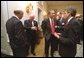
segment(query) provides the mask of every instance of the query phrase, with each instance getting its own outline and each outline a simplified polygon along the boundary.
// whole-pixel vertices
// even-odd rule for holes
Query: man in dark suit
[[[80,27],[79,36],[80,40],[84,41],[83,40],[83,19],[81,14],[77,14],[76,17],[76,18],[79,22]]]
[[[27,39],[26,41],[24,29],[21,21],[20,20],[23,16],[23,12],[20,10],[15,10],[14,12],[15,16],[13,16],[9,19],[8,20],[6,23],[6,27],[9,38],[10,42],[9,42],[13,52],[13,56],[16,57],[23,57],[27,56],[26,51]]]
[[[62,33],[60,32],[62,32],[64,28],[63,27],[65,23],[64,22],[64,18],[62,16],[62,12],[60,11],[58,11],[56,15],[56,24],[55,29],[56,27],[56,32]]]
[[[45,38],[45,56],[48,57],[49,55],[49,47],[51,44],[51,50],[50,54],[53,58],[55,56],[53,55],[55,50],[59,49],[58,48],[58,39],[54,39],[57,37],[54,36],[55,30],[56,32],[55,28],[56,22],[55,24],[56,14],[54,10],[51,10],[51,12],[50,10],[48,14],[49,18],[48,19],[44,19],[42,22],[42,25],[41,26],[43,30],[43,34]]]
[[[33,14],[29,16],[31,17],[29,19],[24,21],[24,25],[26,29],[26,33],[27,39],[29,43],[28,49],[28,51],[31,46],[31,52],[34,56],[35,54],[35,48],[37,40],[37,35],[38,25],[37,21],[34,20],[35,16]],[[29,54],[29,51],[28,52]]]
[[[77,38],[77,34],[78,34],[80,28],[77,20],[74,18],[76,13],[76,9],[72,7],[70,7],[66,9],[64,15],[65,20],[65,24],[63,32],[61,34],[61,36],[60,36],[56,34],[55,35],[59,40],[59,53],[61,57],[74,57],[75,56],[77,51],[76,52],[77,48],[77,44],[79,43],[79,38]]]

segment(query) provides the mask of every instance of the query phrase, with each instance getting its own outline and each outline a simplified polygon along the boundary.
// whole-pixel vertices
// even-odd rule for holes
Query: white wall
[[[26,7],[30,2],[33,6],[33,10],[32,11],[35,15],[35,20],[39,21],[38,20],[38,16],[37,3],[39,1],[7,1],[8,5],[8,12],[9,18],[14,15],[13,12],[13,11],[18,9],[23,11],[24,13],[22,20],[21,20],[24,25],[24,20],[29,19],[29,17],[30,13],[27,14],[25,8],[26,10]]]
[[[8,38],[6,30],[6,26],[5,25],[7,20],[14,15],[13,12],[13,11],[18,9],[23,10],[24,14],[23,18],[21,19],[24,19],[20,21],[24,22],[24,20],[28,19],[28,18],[30,14],[27,14],[25,10],[25,8],[28,3],[32,3],[33,7],[33,11],[35,15],[35,20],[38,21],[38,12],[37,1],[1,1],[1,52],[2,52],[9,55],[12,54],[12,51],[10,46],[8,42],[9,42],[9,38]]]
[[[8,37],[6,31],[6,25],[5,25],[8,18],[8,14],[7,3],[6,1],[1,1],[1,52],[7,54],[8,55],[12,55],[12,51],[10,46],[8,42],[9,42]]]

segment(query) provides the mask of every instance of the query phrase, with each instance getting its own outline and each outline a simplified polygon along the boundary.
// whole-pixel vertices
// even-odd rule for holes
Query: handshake
[[[34,26],[30,28],[33,30],[36,30],[37,32],[37,28],[38,27]]]

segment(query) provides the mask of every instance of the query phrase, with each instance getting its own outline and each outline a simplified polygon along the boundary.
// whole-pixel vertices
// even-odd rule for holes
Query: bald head
[[[19,10],[14,10],[14,13],[20,20],[23,16],[23,11]]]
[[[76,17],[81,17],[81,14],[76,14]]]
[[[29,18],[32,20],[34,20],[35,16],[34,14],[31,14]]]

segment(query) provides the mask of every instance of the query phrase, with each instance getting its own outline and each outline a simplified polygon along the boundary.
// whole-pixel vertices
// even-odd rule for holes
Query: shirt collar
[[[50,20],[51,20],[50,16],[49,19]]]
[[[49,16],[50,23],[52,20]]]
[[[73,17],[70,17],[67,22],[68,24],[70,21]]]
[[[15,18],[19,19],[15,14],[14,17],[17,17]]]

